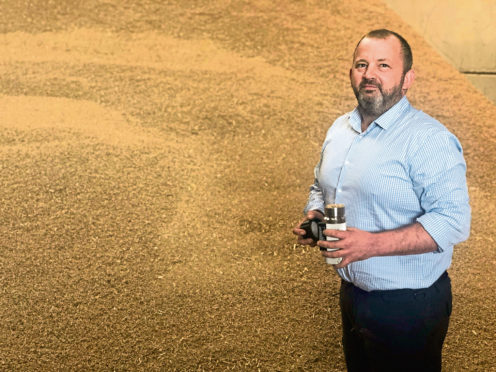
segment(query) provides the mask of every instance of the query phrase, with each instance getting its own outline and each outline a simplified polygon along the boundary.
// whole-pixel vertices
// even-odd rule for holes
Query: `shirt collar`
[[[410,109],[411,106],[406,96],[403,96],[400,100],[387,111],[377,118],[374,122],[382,128],[387,129]],[[361,131],[361,116],[358,110],[358,106],[349,114],[349,119],[353,129],[360,133]]]

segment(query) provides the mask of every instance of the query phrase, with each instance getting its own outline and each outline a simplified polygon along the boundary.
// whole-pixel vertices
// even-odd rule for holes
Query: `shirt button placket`
[[[360,135],[356,136],[351,145],[347,153],[341,170],[339,179],[336,187],[336,191],[335,202],[339,204],[339,197],[342,191],[342,183],[344,178],[346,174],[347,168],[347,167],[352,163],[348,160],[352,151],[353,146],[360,140]]]

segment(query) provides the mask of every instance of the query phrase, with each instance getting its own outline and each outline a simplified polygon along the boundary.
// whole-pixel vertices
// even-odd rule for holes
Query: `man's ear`
[[[413,83],[415,79],[415,73],[412,67],[405,75],[402,89],[402,90],[406,92],[411,86]]]

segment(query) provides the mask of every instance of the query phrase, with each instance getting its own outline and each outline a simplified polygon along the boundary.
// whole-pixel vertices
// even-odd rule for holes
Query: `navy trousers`
[[[431,287],[417,290],[407,289],[365,292],[347,281],[342,281],[340,293],[340,304],[342,316],[343,336],[343,346],[347,367],[349,372],[402,371],[420,372],[441,371],[441,356],[443,343],[447,332],[452,306],[451,282],[446,271]]]

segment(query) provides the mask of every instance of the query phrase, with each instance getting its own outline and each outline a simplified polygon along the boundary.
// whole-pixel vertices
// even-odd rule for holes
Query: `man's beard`
[[[352,87],[360,107],[363,114],[377,118],[389,109],[403,97],[402,89],[404,77],[401,78],[400,84],[388,90],[383,90],[381,85],[373,80],[363,78],[357,90],[355,86]],[[378,90],[378,95],[368,95],[364,93],[365,85],[374,85]]]

